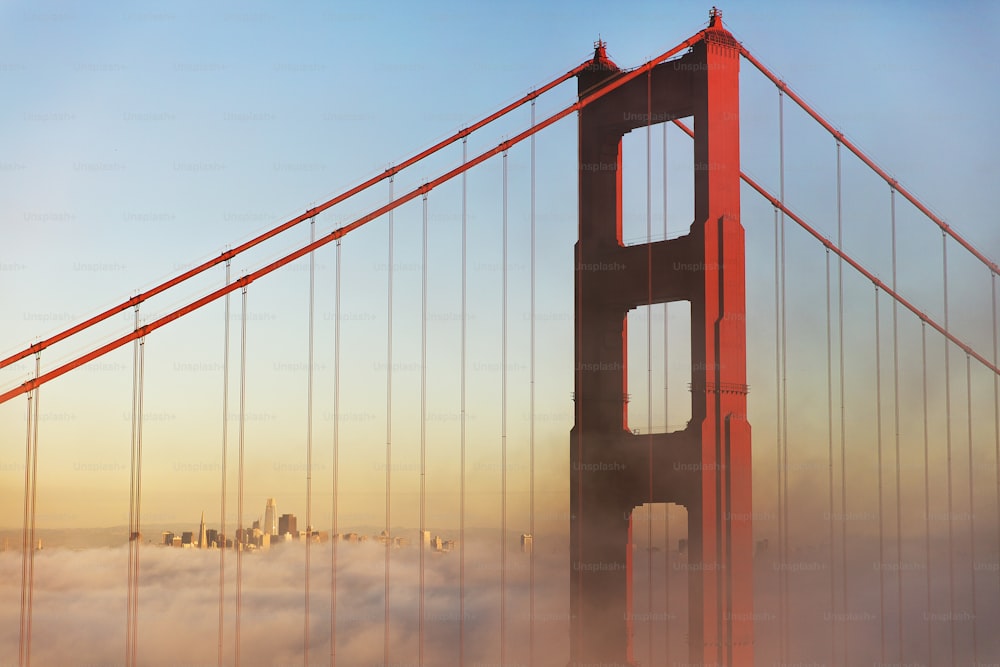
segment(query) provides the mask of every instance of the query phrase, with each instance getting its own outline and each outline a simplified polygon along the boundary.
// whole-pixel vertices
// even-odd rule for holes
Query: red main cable
[[[0,404],[43,384],[153,331],[236,290],[245,286],[283,266],[302,257],[408,202],[429,192],[433,189],[524,140],[574,112],[581,109],[700,40],[703,35],[699,32],[656,58],[614,80],[606,86],[588,95],[521,133],[438,177],[350,223],[244,276],[235,282],[218,289],[131,332],[72,360],[40,376],[36,377],[0,394]],[[128,300],[125,307],[137,303],[141,295]],[[221,261],[232,257],[234,249],[223,254]],[[318,207],[302,215],[310,217],[318,212]],[[43,342],[31,346],[28,350],[42,349]],[[114,314],[119,309],[110,309],[107,313]],[[73,329],[86,328],[84,323]],[[16,354],[14,360],[22,358]]]
[[[878,288],[932,327],[961,349],[994,373],[1000,375],[1000,368],[991,362],[949,331],[946,326],[941,325],[929,315],[911,303],[848,255],[832,241],[828,239],[799,216],[787,208],[781,201],[753,179],[741,171],[741,178],[774,206],[783,212],[807,232],[836,254]],[[689,136],[693,137],[693,131],[680,120],[672,121]],[[1,394],[0,403],[7,399],[7,394]],[[45,379],[44,374],[38,383]],[[30,380],[25,385],[31,384]]]
[[[740,51],[743,56],[795,102],[825,129],[859,158],[920,211],[993,272],[1000,273],[1000,267],[980,252],[939,217],[932,212],[911,193],[894,179],[825,119],[750,53],[741,44]]]
[[[477,122],[457,132],[419,153],[352,188],[240,245],[198,265],[158,285],[67,329],[34,344],[0,361],[0,369],[70,337],[179,284],[260,244],[350,198],[411,166],[496,120],[524,104],[533,100],[576,75],[591,64],[589,60]]]

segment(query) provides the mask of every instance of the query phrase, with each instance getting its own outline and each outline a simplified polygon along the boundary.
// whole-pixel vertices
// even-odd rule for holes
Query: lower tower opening
[[[629,551],[631,566],[631,581],[629,587],[632,659],[637,665],[686,665],[689,659],[688,646],[689,619],[688,608],[688,514],[686,508],[674,503],[645,503],[632,510]]]

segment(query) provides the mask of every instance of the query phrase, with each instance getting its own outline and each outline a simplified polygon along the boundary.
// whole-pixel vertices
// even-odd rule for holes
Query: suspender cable
[[[929,451],[927,360],[926,343],[926,322],[921,319],[922,383],[924,470],[925,526],[926,596],[925,609],[931,610],[932,596],[930,516]],[[930,615],[926,614],[927,653],[928,667],[933,667],[933,641]]]
[[[386,421],[385,517],[384,586],[384,613],[383,664],[389,665],[390,609],[390,578],[391,520],[391,438],[392,416],[392,354],[393,332],[392,328],[393,266],[394,256],[393,241],[394,213],[390,210],[388,218],[388,265],[387,298],[387,362],[386,395],[387,408]],[[389,200],[393,200],[394,177],[389,179]]]
[[[427,404],[426,394],[427,378],[427,295],[428,283],[427,279],[428,245],[428,206],[427,195],[423,195],[422,204],[422,244],[421,307],[421,388],[420,411],[420,505],[419,509],[420,533],[419,574],[419,628],[418,664],[423,666],[425,622],[425,552],[423,536],[426,529],[426,426]]]
[[[138,665],[137,654],[137,634],[141,532],[141,479],[142,457],[143,418],[144,404],[144,336],[139,341],[139,373],[137,438],[135,470],[136,487],[135,496],[135,518],[133,538],[135,545],[134,553],[133,582],[132,648],[131,665]]]
[[[783,471],[781,496],[782,506],[777,518],[782,524],[781,557],[781,593],[784,598],[784,612],[781,618],[781,657],[783,662],[788,662],[788,618],[791,612],[791,599],[788,589],[788,393],[788,357],[787,332],[788,316],[786,309],[785,246],[785,214],[782,210],[781,215],[781,466]],[[778,156],[779,196],[783,205],[785,202],[785,96],[778,90]]]
[[[40,392],[36,391],[34,404],[32,448],[31,496],[29,557],[28,580],[28,605],[26,646],[25,650],[26,664],[30,666],[31,650],[31,641],[33,624],[34,562],[37,539],[36,527],[37,509],[37,475],[40,409]],[[35,376],[38,377],[40,370],[40,353],[35,354]]]
[[[24,667],[30,665],[33,607],[34,555],[36,543],[37,458],[40,395],[38,387],[28,395],[25,471],[24,518],[22,529],[22,563],[20,632],[19,641],[19,666]],[[35,377],[40,376],[40,351],[35,356]]]
[[[138,493],[139,459],[142,417],[142,390],[143,338],[136,338],[133,347],[133,404],[131,432],[130,497],[129,520],[129,551],[127,601],[126,658],[125,664],[130,666],[135,665],[135,652],[137,621],[138,550],[139,546],[138,523]],[[134,310],[134,328],[139,329],[139,309],[137,305]]]
[[[896,573],[897,597],[897,662],[903,664],[903,613],[902,550],[901,472],[900,423],[898,318],[898,301],[892,299],[893,353],[894,440],[896,469],[895,474],[896,498],[896,554],[897,558]],[[892,290],[897,293],[897,255],[896,232],[896,190],[890,188],[892,253]]]
[[[338,239],[336,245],[336,264],[334,318],[334,386],[333,405],[334,409],[332,467],[332,524],[331,539],[332,543],[331,558],[331,616],[330,663],[331,667],[336,667],[337,629],[337,568],[338,546],[340,540],[339,529],[339,461],[340,389],[341,299],[341,265],[342,259],[341,244],[342,240]]]
[[[459,570],[460,574],[459,599],[459,666],[464,667],[465,605],[465,558],[466,554],[465,535],[465,496],[466,474],[466,358],[467,336],[467,174],[463,172],[462,177],[461,242],[461,277],[460,388],[460,499],[459,507],[460,521],[460,536],[459,543],[460,557]],[[467,158],[467,139],[463,138],[462,161],[464,165]]]
[[[840,444],[841,491],[840,505],[842,514],[841,521],[841,571],[843,620],[841,624],[842,630],[842,664],[848,665],[848,626],[846,622],[848,609],[847,538],[847,498],[846,433],[844,333],[843,259],[838,256],[838,340],[840,424],[839,422]],[[839,249],[843,247],[841,143],[837,140],[836,145],[837,244]]]
[[[880,612],[879,618],[880,634],[880,664],[886,664],[885,647],[885,592],[884,571],[885,567],[884,552],[884,517],[883,494],[883,453],[882,430],[881,353],[880,321],[879,300],[879,291],[876,285],[875,290],[875,330],[876,410],[876,432],[878,483],[879,565],[879,590]]]
[[[135,537],[136,542],[134,576],[133,634],[132,659],[133,665],[138,665],[137,654],[137,637],[140,559],[141,537],[141,495],[143,440],[144,386],[144,364],[145,336],[139,339],[139,409],[138,413],[139,419],[137,437],[136,484]]]
[[[500,609],[500,663],[505,664],[506,619],[505,614],[506,579],[507,507],[506,501],[507,477],[507,294],[508,216],[508,154],[506,150],[502,153],[502,312],[501,335],[502,344],[501,355],[501,455],[502,462],[501,479],[501,580]]]
[[[951,658],[951,664],[955,664],[955,657],[956,651],[954,625],[954,565],[953,520],[952,464],[951,445],[951,416],[950,412],[951,404],[950,379],[950,342],[945,339],[945,386],[946,408],[946,441],[947,463],[948,560],[949,580],[949,627]],[[949,319],[947,277],[947,234],[942,234],[943,282],[944,328],[950,331],[948,323]]]
[[[664,503],[664,543],[665,561],[664,580],[665,610],[663,627],[664,641],[664,663],[670,663],[670,547],[669,530],[669,503]],[[664,302],[663,307],[664,336],[663,357],[664,387],[664,414],[665,432],[670,431],[669,412],[669,377],[668,354],[668,303]],[[667,124],[663,122],[663,152],[663,229],[664,241],[668,236],[667,194],[668,190],[667,167]]]
[[[33,547],[29,530],[31,511],[30,505],[31,501],[32,477],[33,425],[35,420],[34,403],[34,396],[37,389],[27,393],[25,475],[23,506],[21,569],[21,588],[18,666],[23,667],[27,664],[25,656],[28,644],[27,625],[28,612],[29,552]]]
[[[970,568],[971,580],[972,630],[973,658],[972,664],[976,665],[980,664],[978,658],[977,619],[976,568],[975,514],[974,509],[974,478],[973,455],[973,432],[971,378],[971,356],[966,354],[967,395],[968,415],[968,484],[970,535]]]
[[[241,656],[242,577],[242,566],[245,537],[245,529],[243,523],[244,466],[245,458],[246,379],[247,288],[244,284],[242,289],[241,330],[240,387],[238,436],[238,444],[239,456],[238,460],[237,523],[236,539],[234,543],[237,558],[235,632],[235,666],[239,667]]]
[[[775,390],[776,412],[775,428],[776,454],[776,489],[777,493],[778,537],[777,546],[779,565],[783,566],[783,554],[781,546],[783,542],[783,505],[782,482],[783,477],[781,416],[782,412],[781,393],[781,306],[780,293],[781,265],[779,219],[779,212],[776,206],[774,212],[774,252],[775,280],[774,285],[775,319]],[[779,634],[778,643],[780,660],[784,661],[783,646],[783,627],[782,623],[785,613],[783,586],[784,581],[779,568],[778,583]]]
[[[225,602],[226,504],[227,468],[228,425],[229,349],[230,345],[230,296],[227,292],[225,299],[224,308],[224,325],[223,368],[222,423],[221,482],[220,505],[220,530],[218,535],[219,545],[219,586],[217,663],[218,667],[223,667],[224,616]],[[226,285],[230,284],[231,270],[231,260],[227,260],[225,266]]]
[[[652,619],[652,540],[653,494],[652,402],[652,225],[651,130],[651,69],[647,73],[646,150],[646,172],[647,272],[647,409],[648,490],[649,504],[647,515],[647,618]],[[651,621],[647,619],[646,629],[648,644],[648,661],[653,662],[653,634]],[[628,623],[633,624],[634,614]]]
[[[530,385],[529,408],[529,533],[532,539],[532,547],[529,552],[529,667],[534,667],[534,650],[535,594],[534,590],[535,566],[534,546],[535,524],[534,494],[535,476],[534,468],[535,460],[535,321],[536,295],[535,289],[536,273],[536,248],[535,205],[536,183],[535,137],[533,134],[530,140],[530,312]],[[535,100],[530,106],[532,127],[535,123]]]
[[[133,583],[134,551],[135,545],[133,537],[134,523],[135,491],[135,467],[136,429],[138,405],[138,338],[133,343],[133,368],[132,405],[130,429],[130,480],[128,544],[127,583],[126,644],[124,665],[131,667],[131,649],[133,641],[132,633],[133,601]],[[139,307],[134,306],[134,329],[139,327]]]
[[[832,360],[832,321],[831,298],[831,262],[830,251],[826,248],[825,258],[826,302],[827,377],[828,439],[828,512],[830,517],[829,526],[829,544],[830,578],[829,607],[831,618],[835,618],[835,579],[833,563],[834,559],[834,524],[832,519],[835,511],[834,498],[834,460],[833,437],[833,383]],[[831,665],[836,664],[836,640],[835,623],[829,623],[830,635]]]
[[[308,350],[307,395],[306,473],[306,530],[304,590],[303,655],[303,666],[309,667],[310,574],[311,564],[311,550],[313,526],[312,519],[312,465],[314,366],[314,321],[315,299],[315,252],[310,252],[309,258]],[[310,222],[310,242],[315,242],[315,216]]]
[[[998,559],[1000,559],[1000,385],[998,376],[993,373],[994,401],[994,440],[996,467],[996,515],[997,519]],[[991,294],[993,349],[993,362],[996,367],[998,361],[998,328],[996,286],[997,273],[991,271]],[[1000,576],[1000,567],[998,567],[998,576]]]

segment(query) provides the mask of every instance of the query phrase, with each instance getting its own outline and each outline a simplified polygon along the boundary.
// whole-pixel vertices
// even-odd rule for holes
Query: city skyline
[[[291,513],[276,514],[276,498],[268,497],[264,512],[248,522],[237,523],[227,525],[228,534],[221,533],[219,524],[212,525],[211,521],[206,522],[205,512],[202,511],[196,540],[194,531],[180,531],[160,530],[161,538],[160,544],[169,546],[166,535],[183,541],[177,544],[192,545],[196,548],[217,548],[216,538],[222,534],[231,548],[233,537],[243,530],[248,539],[259,537],[258,533],[280,538],[290,534],[292,540],[299,540],[304,536],[314,535],[321,536],[323,541],[332,537],[347,540],[347,535],[359,536],[358,530],[363,530],[367,527],[360,525],[349,525],[335,535],[331,535],[326,531],[313,526],[298,526],[298,515]],[[418,527],[395,526],[388,535],[384,529],[377,533],[371,533],[372,537],[387,536],[399,540],[397,530],[407,534],[415,532],[419,538],[415,541],[430,545],[433,531],[425,530],[425,534],[421,539]],[[275,518],[273,530],[267,530],[267,521],[261,519],[266,516],[273,511]],[[144,544],[157,543],[154,535],[141,533]],[[530,552],[531,535],[521,534],[522,551],[526,538]],[[157,529],[161,529],[167,524],[159,523],[152,526]],[[454,540],[448,539],[443,541],[452,544]],[[435,548],[442,551],[440,542]],[[442,540],[437,534],[433,539]],[[362,533],[366,540],[369,535]],[[371,530],[372,526],[366,528]]]

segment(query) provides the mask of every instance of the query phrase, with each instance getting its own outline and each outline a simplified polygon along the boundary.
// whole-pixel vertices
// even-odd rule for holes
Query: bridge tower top
[[[722,11],[717,8],[718,7],[713,6],[709,12],[709,28],[722,28]]]

